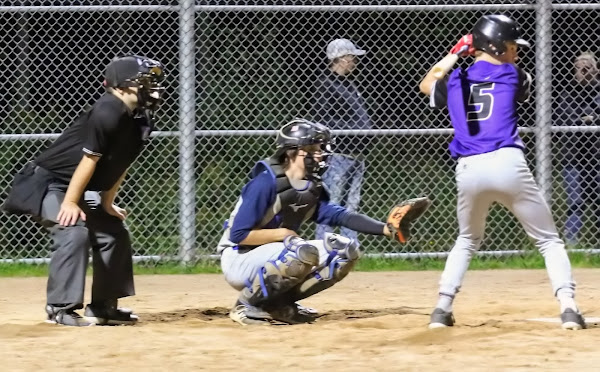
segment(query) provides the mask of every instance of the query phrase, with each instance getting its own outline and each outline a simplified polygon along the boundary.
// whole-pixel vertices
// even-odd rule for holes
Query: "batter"
[[[502,204],[515,215],[544,258],[554,294],[560,303],[562,328],[574,330],[585,328],[585,322],[574,301],[575,287],[570,262],[550,211],[527,165],[523,152],[524,146],[517,129],[518,116],[517,105],[528,100],[531,76],[515,65],[519,47],[529,47],[529,43],[521,38],[520,29],[512,19],[502,15],[487,15],[479,19],[470,34],[463,37],[442,60],[431,69],[420,84],[421,92],[430,96],[430,106],[440,109],[447,107],[455,134],[449,147],[452,157],[457,159],[456,176],[458,194],[457,209],[459,232],[456,242],[449,255],[440,281],[439,300],[431,316],[429,328],[454,326],[454,319],[452,305],[473,255],[479,248],[484,236],[485,222],[490,206],[495,202]],[[458,57],[475,56],[475,61],[468,69],[457,68],[447,76]]]

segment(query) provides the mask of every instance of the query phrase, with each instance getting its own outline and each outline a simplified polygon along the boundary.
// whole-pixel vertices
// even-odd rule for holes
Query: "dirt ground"
[[[279,368],[289,371],[314,370],[376,371],[565,370],[597,370],[600,363],[600,328],[592,324],[589,329],[577,332],[561,330],[557,323],[532,322],[525,319],[545,317],[557,318],[558,310],[544,270],[495,270],[491,271],[470,271],[455,306],[456,326],[449,329],[427,330],[428,315],[435,302],[439,272],[352,273],[341,283],[327,291],[304,301],[304,305],[315,307],[324,315],[313,324],[290,326],[239,326],[227,318],[228,307],[233,304],[236,294],[219,275],[157,276],[137,276],[136,281],[138,295],[121,301],[121,305],[135,309],[140,316],[140,323],[132,327],[100,327],[72,328],[44,323],[45,278],[0,278],[0,358],[2,371],[69,370],[135,371],[240,370],[268,370]],[[577,300],[587,317],[600,317],[599,269],[581,269],[574,272],[579,285]]]

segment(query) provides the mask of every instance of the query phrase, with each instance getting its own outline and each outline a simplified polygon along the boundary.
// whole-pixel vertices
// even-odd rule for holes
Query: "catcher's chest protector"
[[[258,163],[254,170],[261,171],[265,168],[269,169],[275,180],[277,196],[274,203],[268,210],[267,216],[262,221],[263,226],[270,221],[273,217],[278,215],[280,219],[279,227],[286,228],[294,230],[298,229],[301,223],[311,218],[315,211],[322,191],[322,184],[309,181],[302,181],[305,185],[304,189],[295,188],[285,174],[283,167],[273,159],[270,158]]]

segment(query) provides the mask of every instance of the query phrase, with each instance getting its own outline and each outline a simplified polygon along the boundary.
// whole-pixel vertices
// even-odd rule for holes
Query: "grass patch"
[[[379,258],[363,257],[357,264],[354,270],[359,271],[373,272],[378,271],[409,271],[432,270],[442,270],[444,266],[445,260],[441,259],[426,258],[424,259],[409,259],[387,258]]]
[[[445,263],[445,258],[438,259],[434,258],[401,259],[387,258],[373,258],[365,257],[360,260],[355,269],[357,271],[409,271],[432,270],[443,270]],[[509,269],[545,269],[545,264],[542,255],[536,252],[532,252],[522,255],[518,255],[502,257],[501,258],[476,256],[472,260],[468,269],[472,270]],[[600,267],[600,255],[594,254],[578,253],[569,253],[571,263],[574,268],[596,268]]]
[[[164,275],[193,274],[204,274],[221,273],[220,263],[216,261],[200,261],[193,265],[182,265],[176,262],[156,263],[155,266],[143,266],[138,264],[134,265],[134,275]]]
[[[378,271],[404,271],[443,270],[445,263],[445,259],[425,258],[417,259],[379,258],[363,257],[356,266],[355,271],[373,272]],[[218,261],[200,261],[193,265],[186,266],[173,262],[159,262],[145,265],[139,264],[134,264],[134,275],[168,275],[191,274],[222,273]],[[513,256],[497,258],[493,257],[475,257],[472,261],[469,270],[512,269],[545,269],[544,261],[541,255],[532,253],[520,256]],[[38,265],[18,264],[0,264],[0,277],[36,277],[48,275],[48,265],[44,264]],[[576,268],[600,268],[600,255],[596,255],[581,253],[570,253],[571,265]],[[91,267],[87,271],[91,275]]]
[[[48,276],[48,265],[44,264],[28,264],[20,263],[10,264],[2,263],[0,266],[0,277],[31,277]]]

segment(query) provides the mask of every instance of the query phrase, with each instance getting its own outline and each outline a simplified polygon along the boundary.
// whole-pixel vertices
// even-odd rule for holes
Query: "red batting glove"
[[[473,46],[473,41],[472,34],[467,34],[460,39],[457,43],[450,51],[451,54],[455,54],[461,57],[465,57],[474,54],[475,50]]]

